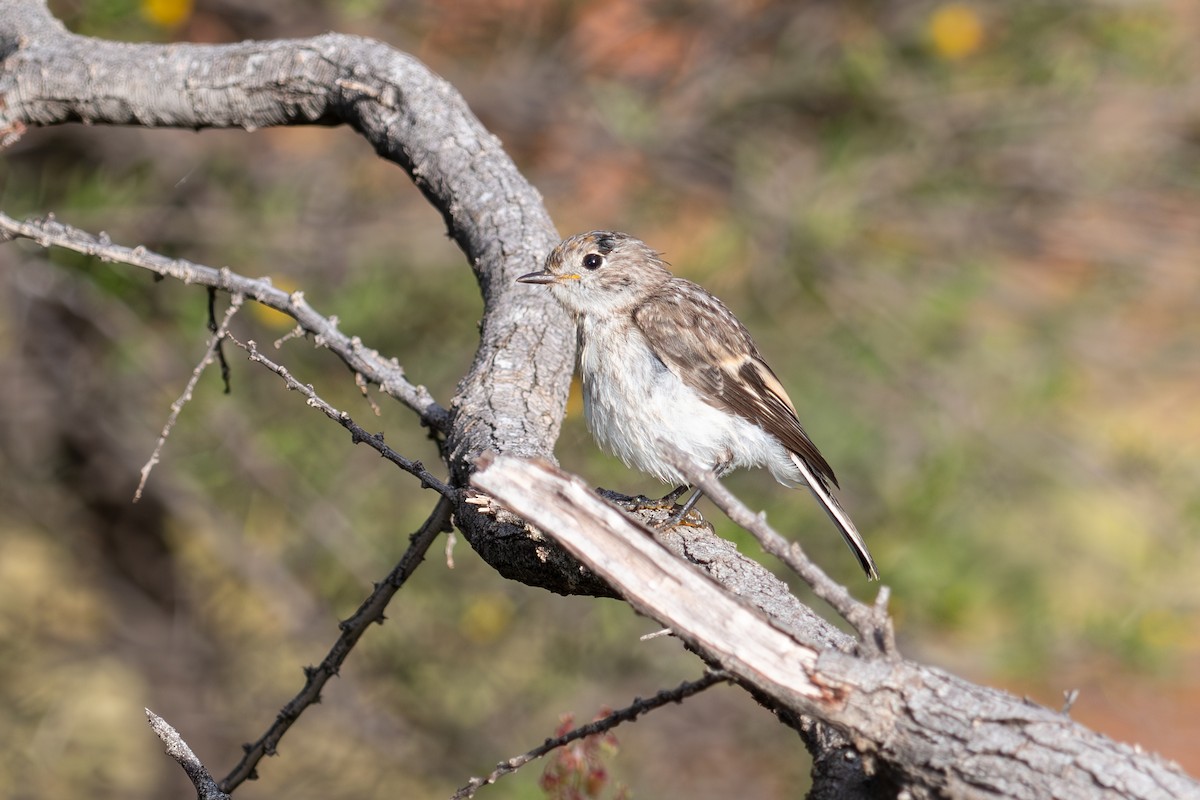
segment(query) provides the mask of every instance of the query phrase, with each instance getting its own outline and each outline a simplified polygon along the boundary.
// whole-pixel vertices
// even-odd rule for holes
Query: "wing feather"
[[[674,278],[632,310],[633,320],[646,338],[652,351],[679,378],[713,406],[738,415],[759,426],[780,440],[788,450],[799,456],[821,482],[837,483],[833,470],[801,426],[793,404],[777,377],[762,358],[747,329],[721,301],[696,284],[680,278]]]

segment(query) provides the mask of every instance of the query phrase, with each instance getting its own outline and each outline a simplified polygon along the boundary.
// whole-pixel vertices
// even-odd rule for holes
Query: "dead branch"
[[[692,462],[686,453],[670,442],[660,441],[660,445],[667,449],[676,465],[693,485],[697,487],[734,522],[754,536],[767,552],[780,559],[809,585],[817,596],[826,602],[857,630],[863,644],[872,652],[887,656],[895,653],[895,639],[891,621],[886,612],[888,587],[881,587],[875,607],[868,606],[858,601],[805,554],[797,542],[787,540],[766,523],[765,514],[755,514],[719,481],[715,473]]]
[[[419,415],[423,423],[442,433],[449,429],[449,413],[435,401],[426,388],[409,382],[402,367],[392,359],[385,359],[375,350],[365,347],[361,341],[340,331],[334,318],[321,315],[308,304],[302,292],[285,292],[273,286],[269,279],[245,277],[227,268],[217,269],[182,259],[171,258],[142,247],[115,245],[105,233],[97,235],[57,221],[52,215],[43,219],[19,221],[0,211],[0,230],[10,238],[28,239],[44,247],[60,247],[94,257],[102,262],[126,264],[148,270],[160,276],[173,278],[184,283],[204,286],[253,300],[296,319],[301,329],[334,353],[352,369],[379,385],[383,391],[403,403]]]
[[[408,459],[384,443],[382,434],[371,434],[363,428],[346,412],[335,408],[317,394],[310,385],[301,384],[288,369],[266,357],[258,349],[255,341],[243,342],[227,332],[224,336],[247,352],[250,361],[261,364],[281,378],[289,390],[298,392],[305,397],[308,405],[321,411],[324,415],[349,431],[355,444],[365,443],[386,459],[408,473],[420,479],[422,488],[432,488],[444,497],[453,500],[458,491],[430,473],[421,462]]]
[[[474,476],[473,483],[560,541],[573,554],[617,588],[636,609],[667,626],[701,656],[731,673],[739,683],[782,714],[813,717],[826,723],[850,740],[875,791],[903,787],[912,797],[1035,798],[1054,797],[1121,798],[1171,798],[1200,795],[1200,785],[1174,765],[1157,756],[1101,736],[1057,712],[997,690],[977,686],[936,669],[905,660],[867,657],[828,648],[798,631],[782,627],[672,555],[620,510],[598,498],[583,482],[546,463],[499,456]]]
[[[178,399],[170,405],[170,413],[160,432],[160,434],[150,457],[141,469],[139,481],[133,496],[133,503],[140,500],[150,474],[154,467],[159,463],[162,451],[171,432],[186,404],[191,401],[196,386],[207,367],[212,364],[220,350],[221,343],[228,332],[229,323],[242,306],[243,300],[242,295],[234,294],[231,298],[231,302],[219,324],[213,323],[211,331],[212,335],[201,359],[194,368],[184,390]],[[228,368],[222,354],[221,359],[223,377],[228,388]],[[210,295],[210,312],[212,301]]]
[[[497,140],[471,112],[458,91],[415,59],[378,41],[330,33],[312,38],[217,45],[160,45],[111,42],[72,34],[50,15],[44,2],[0,1],[0,142],[11,142],[36,127],[74,122],[193,129],[240,127],[249,130],[278,125],[348,125],[360,133],[382,157],[403,167],[445,220],[449,234],[462,249],[479,282],[485,305],[479,348],[450,405],[446,450],[453,484],[465,484],[478,456],[488,450],[551,458],[560,426],[574,362],[574,332],[565,314],[545,295],[513,281],[534,267],[559,239],[537,191],[524,179]],[[504,576],[566,594],[606,594],[610,591],[551,543],[531,539],[522,526],[504,527],[460,503],[455,519],[474,549]],[[383,391],[404,393],[404,383],[383,382]],[[272,294],[260,287],[243,287],[253,299]],[[351,368],[374,380],[358,358]],[[387,374],[404,379],[398,367]],[[435,415],[434,405],[419,403]]]
[[[277,746],[290,727],[308,707],[319,701],[321,692],[326,683],[339,672],[340,667],[368,627],[373,623],[382,622],[385,609],[392,598],[423,560],[426,552],[438,534],[449,528],[451,502],[443,496],[420,529],[410,536],[410,545],[390,573],[376,585],[374,590],[351,617],[340,624],[341,634],[318,667],[305,667],[305,685],[280,711],[275,720],[257,741],[244,745],[244,756],[219,785],[224,792],[231,792],[245,780],[256,778],[256,767],[263,757],[275,755]]]
[[[198,800],[230,800],[229,795],[219,789],[206,768],[174,728],[163,719],[149,710],[145,709],[148,720],[153,731],[166,746],[166,752],[179,763],[196,789]]]

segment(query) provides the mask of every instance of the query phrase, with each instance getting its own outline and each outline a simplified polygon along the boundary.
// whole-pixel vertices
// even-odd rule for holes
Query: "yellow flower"
[[[930,18],[928,26],[928,35],[934,51],[940,57],[946,60],[958,60],[974,54],[982,46],[984,35],[983,23],[978,14],[969,6],[958,3],[948,3],[938,7]]]
[[[192,0],[141,0],[141,15],[147,20],[163,28],[172,28],[177,27],[187,20],[191,15],[193,8]]]

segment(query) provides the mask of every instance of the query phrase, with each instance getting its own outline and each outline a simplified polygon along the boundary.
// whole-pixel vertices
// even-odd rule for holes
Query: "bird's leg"
[[[697,489],[678,511],[672,514],[664,524],[663,528],[669,528],[679,524],[684,521],[703,495],[703,490]],[[731,465],[728,459],[715,465],[712,471],[718,476],[725,474]],[[667,496],[676,499],[687,490],[688,486],[681,486]]]
[[[683,494],[687,492],[690,487],[686,484],[679,486],[666,494],[658,502],[663,506],[669,506],[674,504]]]
[[[679,524],[685,519],[703,495],[703,490],[697,489],[689,499],[674,513],[662,525],[663,528],[669,528]],[[681,487],[686,490],[687,487]]]

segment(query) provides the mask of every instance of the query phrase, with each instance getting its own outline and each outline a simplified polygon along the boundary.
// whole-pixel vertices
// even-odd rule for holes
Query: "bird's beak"
[[[559,277],[550,272],[544,270],[523,275],[517,278],[517,282],[532,284],[549,284],[558,283]]]

